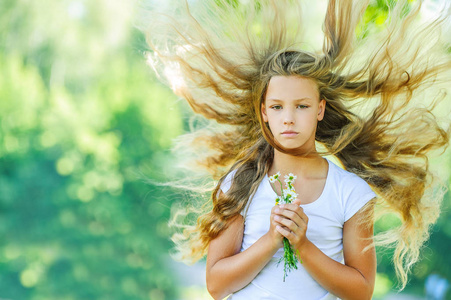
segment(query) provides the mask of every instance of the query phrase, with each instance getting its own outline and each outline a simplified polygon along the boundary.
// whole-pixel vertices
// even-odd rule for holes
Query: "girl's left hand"
[[[306,236],[306,232],[308,225],[308,218],[301,207],[299,206],[300,202],[296,201],[288,204],[283,204],[279,205],[274,211],[276,215],[273,219],[280,225],[276,227],[276,230],[282,235],[287,238],[292,246],[296,249],[300,249],[308,240]]]

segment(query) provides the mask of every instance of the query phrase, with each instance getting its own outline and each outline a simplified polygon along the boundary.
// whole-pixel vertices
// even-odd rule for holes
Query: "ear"
[[[317,120],[320,121],[324,118],[324,115],[326,107],[326,100],[322,99],[324,100],[321,100],[319,104],[318,115]]]
[[[261,110],[262,118],[265,123],[268,122],[268,118],[266,112],[266,108],[264,102],[262,102],[261,106]]]

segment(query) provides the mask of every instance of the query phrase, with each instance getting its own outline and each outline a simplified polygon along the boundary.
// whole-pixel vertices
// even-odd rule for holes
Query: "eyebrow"
[[[273,98],[268,98],[265,100],[269,101],[280,102],[288,101],[289,100],[284,100]],[[313,99],[309,97],[305,97],[303,98],[295,99],[289,101],[298,101],[311,100]]]

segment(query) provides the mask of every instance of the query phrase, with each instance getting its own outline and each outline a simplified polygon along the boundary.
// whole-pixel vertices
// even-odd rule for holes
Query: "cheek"
[[[277,124],[280,120],[280,116],[276,111],[270,110],[267,112],[267,116],[266,116],[268,124],[270,124],[274,126],[274,124]]]
[[[271,113],[270,111],[269,115],[266,116],[266,121],[265,121],[267,125],[271,132],[274,132],[275,128],[276,129],[278,121],[277,123],[277,121]]]
[[[305,114],[302,116],[300,116],[298,121],[299,125],[308,131],[309,131],[317,126],[317,118],[316,114]]]
[[[305,116],[304,120],[307,122],[311,123],[315,123],[317,120],[317,115],[314,113],[312,113],[307,116]]]

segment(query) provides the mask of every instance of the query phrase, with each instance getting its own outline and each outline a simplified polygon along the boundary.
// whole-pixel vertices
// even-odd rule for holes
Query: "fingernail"
[[[275,213],[279,213],[280,212],[279,208],[276,208],[275,211]]]

